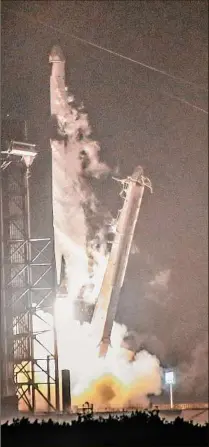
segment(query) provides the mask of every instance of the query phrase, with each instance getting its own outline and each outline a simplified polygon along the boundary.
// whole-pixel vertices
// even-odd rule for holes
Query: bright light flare
[[[165,374],[165,380],[166,384],[175,384],[175,376],[173,371],[166,371]]]

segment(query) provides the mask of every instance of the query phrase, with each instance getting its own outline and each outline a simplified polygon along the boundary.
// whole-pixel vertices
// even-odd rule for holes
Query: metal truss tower
[[[53,308],[56,295],[53,247],[53,240],[49,238],[31,238],[30,185],[30,167],[36,155],[35,145],[23,142],[11,141],[1,152],[1,196],[0,200],[1,210],[1,317],[2,389],[2,410],[10,400],[16,396],[19,410],[35,412],[40,410],[47,411],[59,411],[59,378],[56,333],[54,321]]]

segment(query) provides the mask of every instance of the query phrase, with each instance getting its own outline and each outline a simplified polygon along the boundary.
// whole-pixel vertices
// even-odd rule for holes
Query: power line
[[[184,79],[184,78],[179,77],[162,70],[159,69],[150,65],[148,65],[142,62],[129,57],[122,54],[106,48],[85,39],[84,39],[72,34],[69,34],[70,37],[76,40],[78,40],[91,46],[104,51],[108,53],[116,56],[141,66],[150,70],[158,73],[168,77],[175,80],[180,81],[184,83],[205,91],[208,92],[208,88],[207,90],[205,86],[202,86]],[[58,32],[62,32],[62,31],[56,28]],[[65,34],[65,32],[62,33]]]
[[[165,95],[169,97],[177,100],[185,104],[193,107],[193,108],[198,110],[208,115],[208,111],[195,105],[191,103],[186,100],[174,95],[166,94],[168,93],[162,93]]]
[[[159,69],[150,65],[146,64],[145,63],[129,57],[120,53],[116,52],[112,50],[95,43],[71,33],[67,33],[63,30],[52,25],[45,23],[39,19],[35,18],[35,21],[46,27],[53,29],[59,32],[60,33],[68,36],[83,43],[85,43],[91,46],[121,58],[139,65],[150,70],[171,78],[172,79],[183,82],[184,83],[205,91],[208,92],[208,89],[204,86],[195,83],[178,76],[172,74],[167,72],[167,71]],[[10,10],[12,9],[4,8],[8,11],[17,15],[21,15],[25,18],[26,14],[20,12],[14,11]],[[34,18],[30,17],[29,17],[30,20]]]
[[[180,81],[184,83],[205,91],[208,92],[205,86],[202,86],[186,80],[185,79],[171,74],[157,68],[151,66],[122,54],[106,48],[100,45],[94,43],[85,39],[70,33],[66,33],[65,31],[58,28],[53,25],[47,24],[36,18],[31,17],[27,15],[27,17],[30,20],[40,24],[45,27],[52,29],[64,35],[72,38],[86,44],[108,53],[114,55],[123,59],[141,66],[150,70],[158,73],[168,77],[175,80]],[[160,93],[166,96],[175,99],[191,107],[208,115],[208,111],[191,103],[188,101],[177,96],[171,95],[164,92]],[[4,8],[8,11],[18,16],[26,17],[26,14],[20,12],[14,11],[8,8]]]

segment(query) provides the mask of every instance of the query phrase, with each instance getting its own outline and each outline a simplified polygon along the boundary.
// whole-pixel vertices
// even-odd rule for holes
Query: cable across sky
[[[34,21],[38,23],[47,28],[53,29],[59,33],[93,47],[99,50],[104,51],[112,55],[128,61],[143,67],[147,69],[177,81],[194,87],[198,89],[207,92],[209,90],[205,87],[184,79],[184,78],[171,74],[166,71],[157,68],[140,61],[134,59],[122,54],[117,52],[85,39],[73,34],[65,32],[65,31],[58,28],[53,25],[48,24],[36,18],[32,17],[27,14],[10,10],[12,9],[4,8],[8,11],[18,16],[27,17],[30,21]],[[203,113],[208,115],[208,111],[190,102],[183,98],[177,96],[171,95],[161,91],[161,94],[170,98],[170,99],[174,99],[199,111]]]

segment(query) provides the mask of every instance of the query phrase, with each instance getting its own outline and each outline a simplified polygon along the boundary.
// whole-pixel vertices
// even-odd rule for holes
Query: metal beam
[[[5,157],[7,165],[2,161],[1,166],[1,217],[1,288],[2,352],[3,356],[2,371],[3,380],[2,384],[3,398],[17,394],[19,402],[19,409],[24,408],[28,411],[35,412],[46,406],[54,411],[59,409],[59,389],[58,360],[53,312],[53,307],[56,295],[55,284],[55,271],[53,242],[52,238],[32,238],[30,224],[31,215],[30,204],[30,180],[28,159],[24,161],[24,155],[21,151],[20,157],[13,158],[8,151]],[[48,349],[48,345],[45,339],[46,333],[50,334],[52,342],[52,348]],[[35,153],[34,145],[27,144],[27,158],[30,150]],[[37,330],[35,323],[41,319],[41,328]],[[51,319],[51,325],[47,318],[46,309]],[[24,151],[25,143],[19,147]],[[50,375],[49,372],[49,353],[50,355]],[[41,346],[42,355],[37,347]]]

